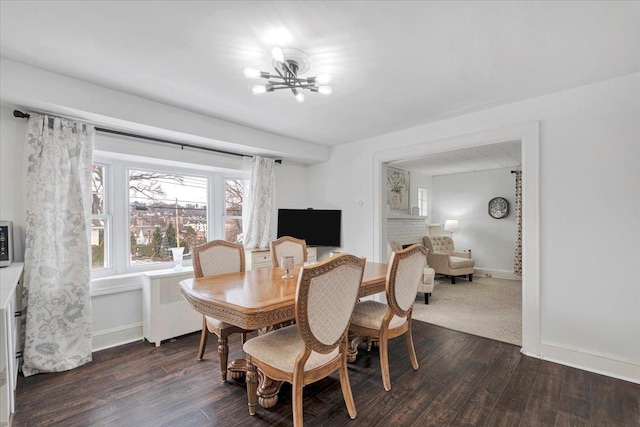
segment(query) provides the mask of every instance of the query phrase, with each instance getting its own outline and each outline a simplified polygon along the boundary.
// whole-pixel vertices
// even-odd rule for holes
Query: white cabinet
[[[256,268],[271,267],[272,265],[271,253],[269,248],[257,248],[253,249],[245,249],[245,270],[251,270]],[[307,247],[307,262],[317,262],[317,247]]]
[[[317,256],[317,248],[315,247],[307,247],[307,262],[316,262],[318,261]]]
[[[271,253],[269,248],[257,248],[253,249],[245,249],[245,270],[251,270],[257,268],[268,267],[272,267]]]
[[[20,323],[23,263],[15,262],[9,266],[0,269],[0,329],[1,333],[0,346],[0,426],[9,425],[9,419],[15,408],[15,391],[19,366],[19,360],[16,355],[21,349]]]
[[[163,340],[194,332],[202,329],[202,314],[193,309],[184,299],[181,295],[179,281],[194,277],[192,268],[187,267],[180,269],[171,269],[142,273],[143,285],[143,337],[158,347]]]

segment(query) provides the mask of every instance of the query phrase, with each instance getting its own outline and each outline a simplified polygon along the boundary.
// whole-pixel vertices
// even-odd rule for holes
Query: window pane
[[[136,265],[172,261],[171,247],[185,247],[184,254],[189,254],[191,247],[207,241],[207,204],[208,184],[207,179],[202,177],[142,170],[129,170],[130,230],[131,264]]]
[[[95,164],[94,163],[92,171],[92,215],[99,215],[104,214],[104,166]]]
[[[232,219],[225,219],[224,224],[225,230],[225,240],[236,243],[242,243],[243,236],[242,235],[242,220],[238,218],[234,218]]]
[[[243,179],[225,179],[225,216],[242,216],[243,187]]]
[[[101,269],[107,267],[107,263],[105,238],[105,221],[98,219],[92,219],[91,228],[91,269]]]
[[[428,214],[427,193],[427,189],[425,188],[418,188],[418,199],[419,215],[423,216],[427,216]]]

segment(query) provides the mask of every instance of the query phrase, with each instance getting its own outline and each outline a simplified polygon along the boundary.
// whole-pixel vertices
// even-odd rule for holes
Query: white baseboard
[[[588,350],[576,348],[562,344],[542,340],[540,347],[540,354],[539,358],[545,360],[616,378],[635,383],[640,384],[640,362],[631,360],[622,360],[621,358],[606,354],[601,354]],[[530,356],[537,357],[535,354]]]
[[[488,269],[474,268],[474,276],[478,278],[490,277],[498,279],[515,280],[522,280],[522,276],[518,276],[511,271],[496,270]],[[487,276],[488,273],[491,276]]]
[[[120,327],[94,332],[92,338],[92,352],[94,352],[133,342],[143,340],[143,326],[142,322],[126,325]]]

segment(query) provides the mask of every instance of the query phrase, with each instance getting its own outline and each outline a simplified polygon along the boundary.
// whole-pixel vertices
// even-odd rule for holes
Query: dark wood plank
[[[558,404],[562,387],[564,373],[566,369],[564,366],[553,363],[544,363],[540,367],[536,381],[533,387],[532,393],[527,405],[520,424],[521,427],[530,426],[552,425],[555,423]]]
[[[590,421],[591,403],[591,379],[595,375],[572,367],[567,367],[565,371],[558,407],[559,412],[567,414],[571,419],[578,418],[588,422]]]
[[[633,390],[635,387],[629,383],[620,383],[620,381],[612,378],[595,374],[591,374],[591,407],[592,409],[590,418],[592,425],[640,426],[640,402],[634,397]]]
[[[461,407],[456,416],[453,423],[460,426],[468,426],[485,425],[496,404],[513,372],[519,363],[522,356],[518,349],[514,346],[510,348],[501,348],[501,353],[493,365],[474,391],[474,396]]]
[[[413,333],[420,369],[414,372],[409,361],[404,338],[393,339],[390,344],[391,392],[383,391],[377,349],[362,353],[354,364],[349,364],[349,374],[358,415],[356,420],[350,421],[342,395],[337,374],[304,387],[304,422],[310,426],[347,426],[506,425],[577,425],[639,427],[640,385],[627,382],[523,356],[515,346],[462,333],[420,322],[414,322]],[[13,423],[14,427],[51,425],[72,426],[108,425],[113,426],[292,426],[291,385],[283,385],[277,406],[270,409],[258,408],[255,416],[248,415],[245,382],[220,383],[217,353],[211,339],[204,361],[196,361],[199,332],[168,342],[157,348],[148,343],[138,342],[94,353],[93,362],[72,371],[18,378],[17,403]],[[243,357],[239,336],[230,339],[230,359]]]

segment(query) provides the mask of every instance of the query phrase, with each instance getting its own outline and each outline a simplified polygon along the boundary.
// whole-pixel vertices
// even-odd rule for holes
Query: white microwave
[[[0,267],[5,267],[10,265],[13,261],[13,225],[12,221],[0,221]]]

